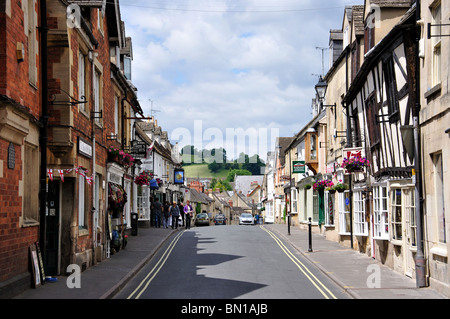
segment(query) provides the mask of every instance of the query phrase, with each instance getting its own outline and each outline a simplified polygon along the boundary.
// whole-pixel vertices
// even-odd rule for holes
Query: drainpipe
[[[45,245],[46,241],[46,221],[47,199],[47,183],[46,179],[47,175],[47,146],[48,138],[47,134],[48,116],[48,72],[47,68],[48,64],[47,59],[48,55],[47,46],[47,37],[48,33],[47,18],[47,11],[46,0],[40,0],[40,26],[39,30],[41,34],[41,85],[42,89],[41,94],[42,108],[40,120],[42,125],[40,132],[40,147],[41,151],[40,176],[40,202],[39,217],[40,215],[39,240],[43,259],[45,266],[46,254],[46,249]]]
[[[420,99],[420,68],[419,47],[419,43],[421,35],[421,28],[420,24],[416,23],[416,37],[415,70],[416,96],[415,107],[413,110],[413,116],[414,134],[415,150],[414,154],[415,170],[413,177],[415,177],[415,204],[416,208],[415,212],[416,222],[416,230],[417,250],[415,258],[416,284],[418,288],[427,286],[425,270],[425,259],[423,249],[423,197],[422,188],[421,155],[420,130],[419,123],[419,113],[421,108]],[[421,20],[421,0],[416,0],[416,22]]]
[[[95,118],[91,116],[91,121],[92,129],[91,133],[92,137],[92,172],[94,180],[92,186],[93,184],[92,191],[92,199],[93,207],[92,205],[93,237],[93,258],[96,258],[95,253],[96,255],[95,249],[98,245],[97,238],[97,227],[99,220],[100,213],[99,208],[94,206],[95,202],[95,190],[99,186],[95,184],[96,176],[96,168],[95,170],[96,162],[96,149],[95,126]],[[91,74],[94,75],[95,66],[94,63],[95,56],[94,51],[90,50],[88,57],[91,63]],[[94,87],[94,76],[92,76],[92,87]]]

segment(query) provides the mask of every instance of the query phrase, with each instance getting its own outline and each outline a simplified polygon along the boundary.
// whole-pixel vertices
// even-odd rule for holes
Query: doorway
[[[45,261],[44,263],[45,273],[51,276],[54,276],[58,274],[59,264],[59,246],[60,238],[59,240],[60,228],[60,183],[59,179],[54,181],[49,181],[48,186],[48,210],[46,216],[46,230]]]

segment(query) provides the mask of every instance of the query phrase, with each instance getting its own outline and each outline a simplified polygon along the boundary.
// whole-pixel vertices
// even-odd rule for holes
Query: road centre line
[[[139,299],[142,294],[147,288],[151,282],[156,276],[159,272],[167,260],[178,241],[185,231],[178,233],[173,240],[157,263],[147,275],[141,282],[138,286],[127,298],[128,299],[132,299],[135,294],[140,290],[140,292],[136,295],[135,299]]]
[[[284,244],[277,236],[268,229],[264,228],[264,226],[260,226],[260,228],[267,232],[276,242],[283,251],[294,263],[302,272],[308,279],[318,290],[326,299],[338,299],[318,278],[295,256]]]

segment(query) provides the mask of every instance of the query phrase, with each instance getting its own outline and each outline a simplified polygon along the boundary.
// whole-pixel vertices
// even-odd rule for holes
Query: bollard
[[[309,247],[308,252],[312,252],[313,251],[312,248],[312,226],[311,217],[309,217],[308,225],[309,239]]]

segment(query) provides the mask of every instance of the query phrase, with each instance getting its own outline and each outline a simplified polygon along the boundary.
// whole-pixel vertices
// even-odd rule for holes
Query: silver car
[[[239,218],[239,225],[254,225],[254,218],[252,214],[248,213],[242,213]]]

